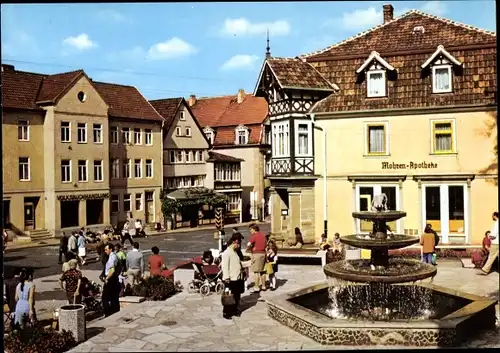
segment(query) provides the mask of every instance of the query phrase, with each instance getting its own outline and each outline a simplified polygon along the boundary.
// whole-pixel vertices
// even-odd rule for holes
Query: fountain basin
[[[389,235],[387,239],[365,238],[361,235],[354,234],[341,237],[340,241],[345,244],[364,249],[384,248],[387,249],[398,249],[413,245],[419,242],[421,240],[417,237],[409,236],[401,234],[393,234]]]
[[[383,321],[360,319],[334,319],[321,312],[322,308],[328,301],[328,284],[324,283],[308,287],[292,293],[277,296],[267,301],[269,316],[284,325],[322,344],[347,346],[368,345],[415,346],[437,346],[442,347],[458,345],[463,339],[468,338],[480,331],[495,328],[495,309],[496,301],[430,284],[420,284],[416,286],[432,291],[432,302],[435,307],[430,309],[440,313],[431,319],[414,319]],[[407,298],[401,297],[401,306]],[[396,287],[407,285],[396,285]]]
[[[436,267],[417,260],[396,258],[388,259],[389,266],[385,267],[378,267],[372,269],[371,264],[371,260],[352,260],[340,261],[328,264],[323,269],[325,274],[329,277],[341,279],[346,281],[367,283],[371,282],[392,283],[400,283],[413,282],[435,276],[437,272]]]
[[[360,211],[358,212],[352,212],[352,216],[357,219],[363,220],[378,221],[384,221],[389,222],[397,220],[406,216],[406,212],[400,211],[384,211],[380,212],[364,211]]]

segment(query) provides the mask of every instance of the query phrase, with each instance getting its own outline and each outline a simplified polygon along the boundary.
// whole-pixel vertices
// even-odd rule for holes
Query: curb
[[[46,244],[33,243],[29,243],[16,245],[7,245],[6,253],[14,252],[31,248],[38,248],[59,245],[58,237],[55,243],[52,239],[48,239]],[[215,230],[215,225],[208,225],[206,226],[201,226],[194,228],[184,228],[167,231],[156,232],[148,234],[148,237],[151,236],[167,235],[172,234],[185,233],[197,231]],[[249,222],[227,225],[222,229],[229,229],[235,227],[245,227],[253,223],[260,225],[264,224],[268,224],[271,222],[261,221],[255,221],[253,222]]]

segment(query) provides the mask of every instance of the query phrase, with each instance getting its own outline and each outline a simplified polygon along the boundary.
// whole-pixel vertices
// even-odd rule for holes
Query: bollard
[[[73,335],[78,344],[79,343],[85,340],[86,332],[85,305],[80,304],[74,304],[70,305],[65,305],[59,308],[59,331],[61,332],[64,330],[72,332]]]

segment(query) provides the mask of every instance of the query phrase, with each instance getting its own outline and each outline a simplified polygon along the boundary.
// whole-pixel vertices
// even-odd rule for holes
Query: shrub
[[[127,284],[125,291],[125,296],[138,296],[143,297],[147,300],[156,301],[161,301],[165,300],[173,295],[177,292],[183,290],[179,284],[175,284],[172,277],[153,276],[141,280],[141,282],[133,286]]]
[[[67,331],[59,332],[52,329],[53,328],[46,329],[39,326],[32,327],[26,327],[20,330],[14,330],[4,339],[5,351],[9,353],[63,353],[78,345],[72,333]]]
[[[463,258],[470,258],[473,252],[478,249],[437,249],[436,253],[438,258],[458,259]],[[389,255],[396,257],[404,258],[409,259],[420,259],[421,255],[421,250],[418,248],[410,248],[406,249],[389,250]]]

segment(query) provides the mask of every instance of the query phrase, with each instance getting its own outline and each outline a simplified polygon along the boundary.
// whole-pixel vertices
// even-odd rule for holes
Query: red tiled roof
[[[153,100],[149,101],[150,103],[164,119],[166,128],[168,129],[174,120],[176,114],[179,108],[179,106],[183,100],[182,96],[181,98],[173,98]]]
[[[214,146],[227,145],[234,145],[236,138],[236,126],[229,127],[219,127],[213,128],[215,132],[215,137]],[[248,128],[249,132],[248,144],[260,144],[262,137],[262,124],[247,124],[246,127]]]
[[[40,110],[39,106],[36,103],[38,92],[45,75],[20,71],[15,71],[11,69],[4,69],[3,64],[1,73],[2,83],[2,87],[1,91],[2,97],[2,107],[7,108],[27,109],[36,110]]]
[[[48,102],[55,103],[60,97],[76,80],[80,76],[84,73],[82,69],[75,71],[64,73],[45,76],[41,85],[37,99],[37,103]]]
[[[232,162],[234,163],[244,161],[243,159],[230,156],[211,151],[210,153],[209,151],[209,157],[207,160],[207,162]]]
[[[448,47],[490,43],[496,43],[495,33],[440,17],[427,14],[417,10],[412,10],[389,22],[375,27],[322,50],[301,56],[308,59],[315,59],[325,56],[368,54],[374,50],[382,54],[386,52],[409,51],[419,49],[435,49],[439,44]],[[423,26],[424,34],[413,33],[414,27]]]
[[[308,89],[325,90],[333,91],[334,89],[332,85],[312,66],[308,63],[298,58],[270,58],[265,62],[268,64],[278,80],[282,88]]]

